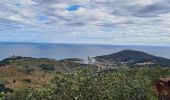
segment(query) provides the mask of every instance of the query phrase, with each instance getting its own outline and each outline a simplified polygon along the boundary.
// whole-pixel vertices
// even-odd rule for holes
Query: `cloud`
[[[94,43],[115,44],[141,44],[156,45],[154,44],[168,45],[170,42],[170,23],[169,19],[170,15],[170,11],[169,0],[68,0],[7,0],[0,0],[0,40],[5,41],[13,41],[36,42],[63,42],[68,43],[72,42],[77,43],[89,43],[96,44]]]
[[[151,4],[144,7],[140,10],[138,11],[136,15],[140,17],[150,17],[159,16],[161,14],[169,13],[170,9],[170,6],[166,4],[158,3],[153,3],[155,4]]]

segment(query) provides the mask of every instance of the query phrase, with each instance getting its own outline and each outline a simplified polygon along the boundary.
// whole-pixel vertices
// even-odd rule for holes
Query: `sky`
[[[170,46],[170,0],[0,0],[0,42],[27,42],[50,43],[67,43],[90,44],[128,45],[141,45],[164,46]]]

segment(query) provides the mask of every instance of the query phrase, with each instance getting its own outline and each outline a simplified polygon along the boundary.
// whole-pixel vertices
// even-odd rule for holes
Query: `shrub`
[[[4,92],[0,92],[0,100],[4,100],[5,94]]]
[[[31,83],[31,79],[23,79],[24,82]]]
[[[50,64],[42,64],[38,66],[41,68],[43,69],[41,70],[49,71],[51,70],[55,70],[54,65]]]
[[[45,87],[33,89],[28,89],[17,91],[11,94],[6,96],[8,99],[6,100],[157,100],[157,97],[154,92],[154,82],[160,77],[165,77],[169,75],[170,75],[170,69],[160,68],[156,68],[142,67],[144,68],[127,69],[123,69],[123,68],[106,71],[98,72],[94,72],[94,70],[87,68],[83,68],[71,74],[58,72],[54,74],[53,75],[53,79],[51,80],[52,84],[50,84],[50,87]],[[14,99],[9,99],[11,98],[16,98]]]
[[[2,92],[6,93],[9,92],[13,92],[13,90],[9,88],[5,87],[5,85],[1,84],[0,85],[0,94]]]

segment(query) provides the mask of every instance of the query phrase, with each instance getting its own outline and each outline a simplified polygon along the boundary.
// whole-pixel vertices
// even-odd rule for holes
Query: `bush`
[[[32,89],[34,88],[25,88],[27,89],[18,90],[20,91],[15,91],[14,93],[6,95],[5,98],[7,100],[56,100],[53,95],[54,95],[54,91],[53,93],[51,89],[39,88],[38,89],[36,88]]]
[[[2,92],[0,94],[0,100],[4,100],[5,94],[6,93]]]
[[[13,92],[13,90],[9,88],[5,87],[5,85],[1,84],[0,85],[0,94],[2,92],[6,93],[9,92]]]
[[[30,95],[31,92],[32,94],[32,90],[28,88],[29,89],[24,89],[17,91],[15,91],[15,92],[11,94],[7,94],[5,97],[5,100],[31,100],[28,98]]]
[[[23,79],[24,82],[31,83],[31,79]]]
[[[42,64],[38,66],[41,68],[42,68],[42,70],[48,71],[53,70],[51,71],[55,70],[54,65],[50,64]]]
[[[50,87],[39,88],[33,89],[28,89],[17,91],[11,94],[6,96],[8,99],[6,100],[157,100],[157,97],[154,92],[154,86],[155,80],[156,80],[160,77],[165,77],[169,75],[170,75],[170,69],[160,68],[156,68],[142,67],[144,68],[128,69],[117,69],[106,71],[98,72],[94,72],[94,70],[88,68],[84,68],[79,70],[74,73],[71,74],[58,72],[54,74],[53,75],[53,79],[51,80],[52,84],[50,84]],[[9,99],[11,98],[16,98],[14,99]]]

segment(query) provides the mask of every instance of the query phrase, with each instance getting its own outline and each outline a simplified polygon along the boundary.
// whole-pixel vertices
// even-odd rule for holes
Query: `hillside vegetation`
[[[77,68],[87,66],[87,65],[80,64],[72,62],[61,62],[51,59],[39,58],[21,57],[11,57],[13,58],[8,58],[1,61],[0,62],[0,85],[4,85],[7,88],[9,88],[13,90],[17,90],[22,88],[25,87],[38,87],[44,85],[48,85],[50,82],[51,78],[51,74],[55,72],[59,72],[70,73],[74,72]]]
[[[99,56],[98,56],[94,58],[98,61],[107,61],[119,63],[126,63],[128,67],[129,66],[132,67],[136,65],[136,64],[149,63],[151,67],[159,66],[164,67],[170,67],[170,59],[165,58],[161,57],[159,57],[152,55],[148,54],[144,52],[132,50],[125,50],[115,53],[112,54]]]
[[[76,58],[66,59],[58,61],[53,59],[22,57],[14,56],[0,61],[0,100],[157,100],[157,95],[155,85],[160,78],[170,77],[170,68],[169,66],[170,60],[165,58],[153,56],[143,52],[129,50],[125,50],[120,52],[109,55],[95,57],[97,61],[93,63],[87,64],[83,64],[80,59]],[[98,69],[99,65],[102,66],[107,66],[102,69]],[[111,64],[115,65],[111,67],[106,67]],[[145,65],[150,61],[149,65]],[[143,65],[138,65],[139,63]]]
[[[44,86],[37,88],[28,88],[19,90],[12,93],[4,96],[4,99],[9,100],[157,100],[157,96],[155,92],[155,82],[161,77],[168,77],[170,74],[170,68],[152,68],[148,67],[129,69],[122,68],[111,70],[106,70],[101,72],[97,72],[87,67],[82,69],[82,68],[78,70],[74,73],[68,74],[69,73],[58,72],[52,75],[51,83],[48,87],[44,87]]]

